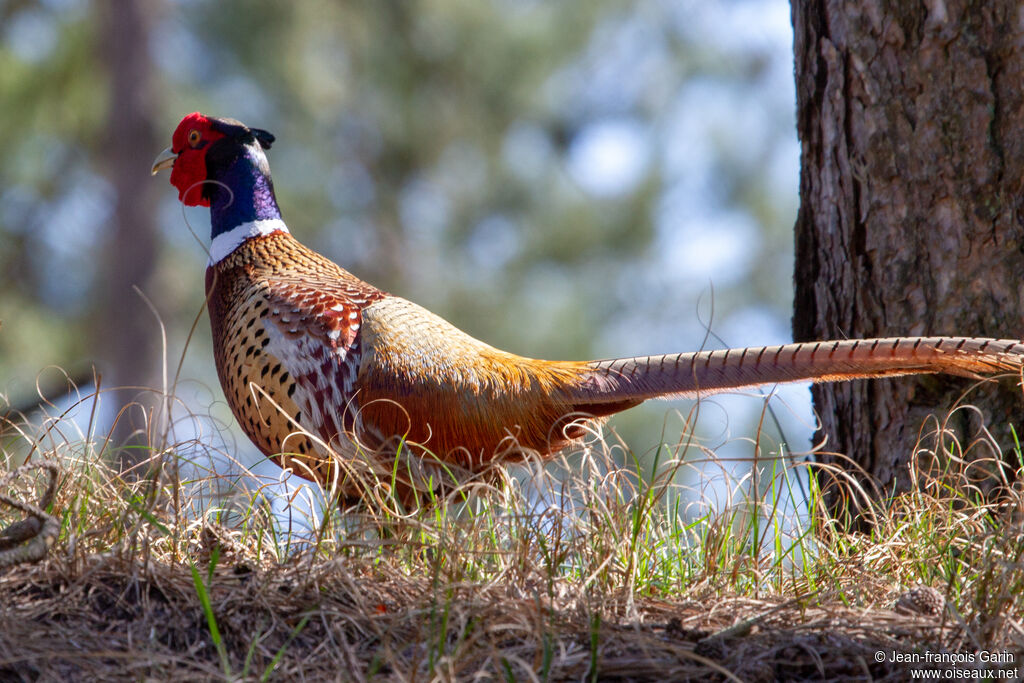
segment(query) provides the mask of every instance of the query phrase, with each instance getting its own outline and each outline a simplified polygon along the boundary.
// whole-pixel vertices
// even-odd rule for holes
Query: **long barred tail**
[[[797,343],[778,346],[732,349],[595,361],[588,363],[579,384],[571,388],[571,401],[580,407],[618,401],[642,401],[650,398],[679,396],[692,397],[735,389],[798,381],[821,382],[914,374],[945,373],[975,378],[998,373],[1020,373],[1024,364],[1024,341],[955,337],[901,337],[894,338]]]

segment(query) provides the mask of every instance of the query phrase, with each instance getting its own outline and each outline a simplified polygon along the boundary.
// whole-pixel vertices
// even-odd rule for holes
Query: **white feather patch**
[[[358,371],[345,347],[326,348],[327,354],[322,360],[315,360],[314,348],[322,343],[316,338],[305,334],[297,337],[287,337],[273,320],[266,319],[263,323],[269,339],[267,352],[278,359],[298,384],[294,400],[303,410],[303,427],[326,439],[333,438],[333,434],[328,435],[323,433],[328,413],[332,416],[336,425],[343,425],[342,416],[351,398]],[[329,405],[321,405],[316,396],[319,391],[323,400],[329,400]]]
[[[213,265],[220,262],[248,239],[260,236],[268,235],[275,232],[289,232],[285,223],[280,219],[266,219],[243,223],[224,233],[217,235],[211,243],[208,265]]]

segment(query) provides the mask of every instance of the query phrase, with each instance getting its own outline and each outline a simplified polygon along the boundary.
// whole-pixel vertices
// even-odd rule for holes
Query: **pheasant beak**
[[[158,155],[154,161],[151,171],[154,176],[160,171],[166,169],[171,169],[178,156],[171,148],[167,148]]]

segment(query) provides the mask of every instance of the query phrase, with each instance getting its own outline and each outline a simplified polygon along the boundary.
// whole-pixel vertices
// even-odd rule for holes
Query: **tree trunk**
[[[794,339],[798,340],[910,335],[964,335],[1018,338],[1022,336],[1024,220],[1021,210],[1024,157],[1024,17],[1016,0],[928,0],[924,2],[793,0],[799,137],[802,145],[801,204],[796,226]],[[971,382],[939,376],[814,386],[813,399],[823,425],[815,440],[826,439],[824,451],[850,455],[884,491],[911,487],[907,465],[921,434],[943,421]],[[971,460],[999,454],[976,442],[983,419],[1006,454],[1012,425],[1019,427],[1024,408],[1020,390],[1009,381],[972,391],[967,401],[982,411],[955,411],[948,424]]]
[[[156,385],[158,324],[155,317],[132,287],[139,286],[148,296],[154,293],[147,287],[156,263],[156,191],[161,188],[151,180],[149,171],[154,155],[162,148],[154,132],[153,68],[149,53],[150,2],[118,2],[103,0],[97,5],[103,19],[102,37],[110,82],[108,128],[104,131],[107,172],[117,196],[108,239],[101,256],[104,261],[103,299],[98,302],[97,326],[94,337],[105,389],[118,389],[105,396],[105,402],[113,399],[115,409],[130,403],[146,411],[158,398],[139,389]],[[145,439],[128,439],[134,430],[147,426],[141,411],[135,408],[120,418],[113,435],[117,445],[145,443]],[[124,449],[121,456],[121,469],[132,466],[149,455],[144,449]]]

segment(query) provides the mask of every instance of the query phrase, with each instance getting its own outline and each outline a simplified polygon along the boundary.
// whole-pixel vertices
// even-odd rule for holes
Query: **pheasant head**
[[[265,150],[270,149],[275,137],[265,130],[249,127],[234,119],[206,116],[196,112],[183,117],[172,137],[172,146],[161,153],[152,166],[152,173],[171,168],[170,182],[178,191],[180,201],[189,206],[207,206],[211,208],[212,264],[232,250],[246,237],[278,231],[287,232],[277,203]]]

